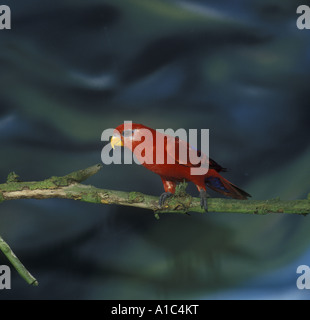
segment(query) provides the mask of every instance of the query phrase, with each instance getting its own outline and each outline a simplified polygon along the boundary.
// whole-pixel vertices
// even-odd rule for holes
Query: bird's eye
[[[122,136],[125,137],[131,137],[133,135],[134,131],[135,130],[125,130],[122,132]]]

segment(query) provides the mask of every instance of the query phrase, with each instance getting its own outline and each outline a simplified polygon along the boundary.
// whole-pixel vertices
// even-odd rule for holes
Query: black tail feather
[[[207,187],[226,196],[237,199],[245,200],[249,197],[251,197],[252,196],[240,188],[230,182],[217,173],[217,176],[209,176],[205,178],[205,182]]]

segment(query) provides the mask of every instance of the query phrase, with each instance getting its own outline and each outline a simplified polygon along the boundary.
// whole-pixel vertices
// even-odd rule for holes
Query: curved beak
[[[121,137],[117,136],[112,136],[110,143],[113,149],[115,149],[115,146],[124,146],[123,141],[122,143]]]

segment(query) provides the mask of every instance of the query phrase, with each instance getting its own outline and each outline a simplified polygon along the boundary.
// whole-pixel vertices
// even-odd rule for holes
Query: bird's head
[[[113,149],[117,146],[124,146],[130,148],[132,151],[134,147],[144,140],[147,135],[146,133],[148,132],[152,135],[154,130],[145,126],[141,124],[133,123],[125,123],[127,124],[122,124],[115,128],[110,142]]]

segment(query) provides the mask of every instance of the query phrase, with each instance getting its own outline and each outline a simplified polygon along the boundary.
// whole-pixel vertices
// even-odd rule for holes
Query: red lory
[[[244,200],[252,196],[221,176],[219,172],[224,172],[227,170],[210,158],[208,158],[199,150],[194,149],[185,141],[175,137],[161,133],[153,129],[140,124],[131,123],[129,131],[126,125],[122,124],[115,129],[110,142],[113,149],[117,146],[125,146],[131,150],[142,165],[160,176],[162,180],[165,192],[160,195],[158,204],[162,207],[166,199],[174,194],[177,183],[184,181],[189,181],[195,184],[200,194],[200,200],[201,207],[208,211],[206,186],[224,195],[232,198]],[[208,171],[201,174],[192,174],[191,169],[202,165],[200,164],[192,164],[189,157],[193,152],[204,162],[208,164]],[[181,147],[187,149],[187,158],[181,158],[179,151]],[[163,143],[159,145],[156,138],[159,134],[163,136]],[[162,147],[161,153],[157,148]],[[159,153],[162,159],[157,158]]]

